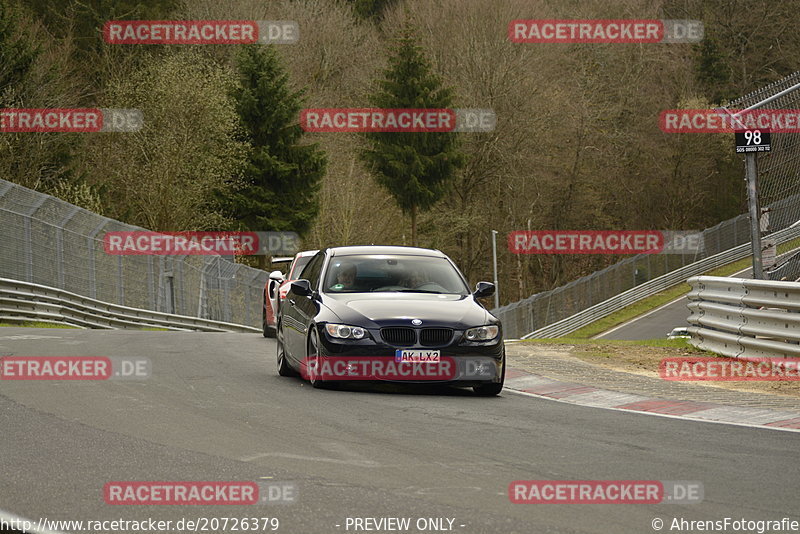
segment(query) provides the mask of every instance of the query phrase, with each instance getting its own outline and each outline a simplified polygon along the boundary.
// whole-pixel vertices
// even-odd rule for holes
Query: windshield
[[[455,267],[446,258],[423,256],[389,255],[357,255],[334,257],[330,262],[325,276],[324,291],[331,293],[386,292],[400,292],[467,295],[469,291]]]

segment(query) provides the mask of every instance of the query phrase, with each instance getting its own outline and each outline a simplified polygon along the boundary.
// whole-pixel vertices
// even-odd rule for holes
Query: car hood
[[[365,319],[380,327],[387,326],[411,326],[411,319],[422,319],[421,327],[432,327],[467,328],[497,321],[485,309],[476,302],[472,296],[427,294],[423,293],[346,293],[336,295],[326,294],[326,303],[334,313],[346,322],[366,326]]]

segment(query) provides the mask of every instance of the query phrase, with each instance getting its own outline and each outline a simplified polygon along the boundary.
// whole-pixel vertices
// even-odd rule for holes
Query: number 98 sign
[[[770,132],[767,130],[752,129],[754,130],[739,130],[735,132],[736,150],[737,153],[761,152],[770,152],[771,146]]]

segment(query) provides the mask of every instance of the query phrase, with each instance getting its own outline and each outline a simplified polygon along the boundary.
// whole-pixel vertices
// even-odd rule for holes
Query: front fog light
[[[495,339],[499,332],[499,327],[494,325],[487,325],[485,326],[477,327],[469,329],[465,332],[465,338],[470,341],[485,341]]]
[[[326,330],[331,337],[342,339],[362,339],[366,336],[366,332],[363,328],[346,325],[336,324],[326,324]]]

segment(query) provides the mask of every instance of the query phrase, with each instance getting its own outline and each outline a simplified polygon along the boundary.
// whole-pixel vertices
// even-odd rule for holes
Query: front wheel
[[[279,323],[276,328],[277,361],[277,366],[279,375],[285,377],[291,377],[298,376],[298,373],[288,364],[285,353],[284,340],[281,326]]]
[[[332,387],[332,383],[321,379],[320,376],[322,370],[321,365],[321,357],[319,353],[319,347],[318,334],[312,324],[308,344],[308,351],[306,363],[308,371],[308,379],[312,387],[324,389]]]
[[[504,352],[502,362],[502,373],[500,382],[493,382],[473,387],[473,391],[480,396],[496,396],[500,394],[504,386],[504,382],[506,363],[505,353]]]

